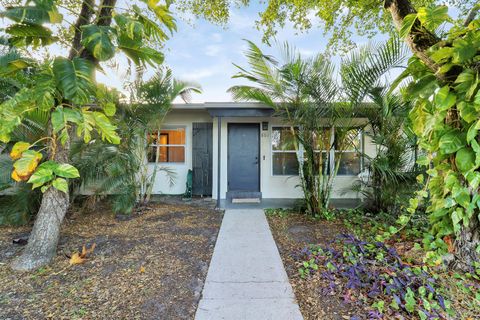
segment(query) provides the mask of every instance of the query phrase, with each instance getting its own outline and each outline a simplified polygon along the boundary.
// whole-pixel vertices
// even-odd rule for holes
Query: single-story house
[[[273,109],[257,103],[229,102],[206,102],[204,103],[174,104],[162,125],[153,135],[149,159],[153,167],[156,159],[161,167],[166,167],[175,173],[175,183],[170,185],[168,173],[161,171],[157,174],[153,189],[154,194],[175,195],[184,194],[189,169],[193,170],[193,195],[210,196],[214,199],[231,202],[241,198],[255,199],[293,199],[302,198],[302,191],[299,187],[298,166],[296,150],[288,147],[287,139],[291,138],[289,126],[276,116]],[[357,149],[348,150],[343,154],[338,173],[334,183],[332,199],[359,199],[360,195],[348,189],[363,170],[364,163],[358,149],[369,155],[375,154],[375,147],[363,130],[358,130],[357,139]],[[331,151],[329,157],[335,157],[335,151]],[[367,119],[354,119],[365,123]]]

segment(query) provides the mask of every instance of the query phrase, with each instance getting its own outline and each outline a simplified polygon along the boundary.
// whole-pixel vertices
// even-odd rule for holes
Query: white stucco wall
[[[297,187],[299,180],[299,176],[273,176],[272,170],[271,133],[272,126],[282,125],[281,119],[268,117],[228,117],[222,118],[221,133],[221,172],[220,195],[221,199],[225,199],[227,190],[227,167],[228,157],[227,152],[228,140],[228,123],[258,123],[260,127],[260,189],[263,198],[281,198],[290,199],[302,197],[301,189]],[[153,191],[156,194],[184,194],[187,171],[192,168],[192,122],[213,122],[213,183],[212,198],[217,199],[217,192],[218,134],[217,130],[218,126],[217,118],[212,119],[206,111],[184,110],[173,110],[166,118],[163,126],[182,126],[186,128],[186,145],[185,164],[166,164],[165,166],[176,172],[175,184],[170,187],[167,175],[162,172],[158,172]],[[332,198],[358,198],[357,194],[353,192],[345,192],[356,178],[355,176],[336,176]],[[370,155],[375,155],[375,147],[371,142],[368,136],[364,134],[364,151]],[[268,130],[262,130],[261,122],[269,122]]]
[[[171,163],[159,164],[159,167],[164,167],[170,169],[175,173],[174,178],[174,184],[170,186],[170,180],[167,173],[158,170],[153,189],[153,194],[166,194],[175,195],[184,194],[186,187],[186,181],[188,170],[192,168],[192,128],[194,122],[211,122],[212,119],[206,110],[172,110],[166,117],[161,128],[166,127],[178,126],[185,127],[186,130],[185,134],[186,138],[185,145],[185,163]],[[149,164],[149,173],[153,172],[154,164]]]

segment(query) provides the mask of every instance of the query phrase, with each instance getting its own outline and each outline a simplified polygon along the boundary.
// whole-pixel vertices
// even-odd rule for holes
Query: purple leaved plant
[[[363,241],[350,234],[341,234],[324,247],[316,246],[305,247],[293,253],[294,259],[302,264],[313,259],[318,266],[318,270],[302,270],[305,275],[320,272],[321,276],[328,284],[320,291],[324,294],[339,294],[346,303],[356,303],[370,306],[377,301],[383,301],[384,310],[368,307],[368,313],[360,318],[375,319],[387,319],[394,318],[398,319],[416,317],[420,314],[423,319],[446,319],[446,304],[444,298],[439,291],[440,286],[425,266],[414,266],[404,263],[395,248],[386,246],[383,242],[369,242]],[[354,299],[352,291],[362,295],[363,300]]]

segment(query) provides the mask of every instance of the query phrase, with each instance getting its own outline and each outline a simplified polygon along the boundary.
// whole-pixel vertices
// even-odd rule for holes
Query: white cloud
[[[306,57],[307,58],[315,55],[317,52],[314,51],[314,50],[302,48],[299,48],[298,51],[302,57]]]
[[[183,72],[178,78],[182,80],[194,81],[198,81],[203,79],[210,78],[216,75],[221,74],[224,69],[225,69],[223,65],[218,65],[210,67],[205,67],[194,69],[192,69],[186,72]]]
[[[228,29],[229,27],[232,31],[239,32],[245,31],[246,29],[251,30],[256,30],[255,24],[256,18],[257,17],[250,16],[233,11],[230,14],[230,18],[228,24]]]
[[[217,42],[221,42],[223,38],[221,34],[219,33],[214,33],[211,35],[212,41]]]
[[[216,45],[209,45],[205,47],[205,55],[209,56],[214,57],[218,56],[219,54],[222,50],[222,46]]]

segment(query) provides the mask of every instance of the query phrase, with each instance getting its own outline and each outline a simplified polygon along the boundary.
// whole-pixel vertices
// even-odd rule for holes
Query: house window
[[[271,141],[272,145],[272,166],[273,175],[299,175],[299,165],[297,157],[297,151],[295,148],[295,140],[290,127],[272,127],[272,137]]]
[[[179,127],[173,128],[173,127],[154,131],[149,136],[149,151],[148,158],[149,162],[172,163],[185,163],[185,127]]]
[[[344,137],[341,141],[337,141],[336,137],[335,138],[335,156],[341,156],[339,167],[337,174],[340,175],[358,175],[361,170],[361,160],[362,138],[362,129],[351,129],[346,132],[339,133],[338,132],[336,136],[340,136]],[[340,128],[335,130],[341,130]]]
[[[361,170],[362,129],[350,129],[342,132],[343,128],[325,128],[323,132],[317,136],[313,133],[314,155],[316,158],[316,164],[322,163],[322,173],[329,174],[336,157],[341,157],[337,174],[346,176],[351,175],[358,175]],[[290,127],[272,127],[272,167],[273,175],[299,175],[299,170],[298,153],[305,159],[309,158],[302,145],[298,145],[299,151],[295,150],[294,138]]]

